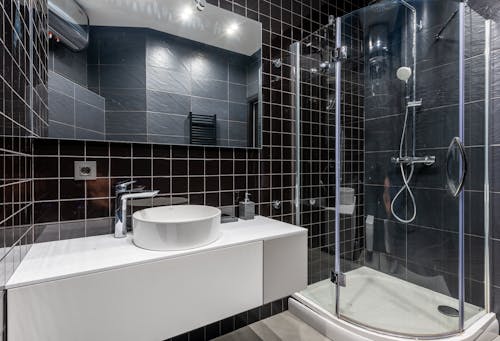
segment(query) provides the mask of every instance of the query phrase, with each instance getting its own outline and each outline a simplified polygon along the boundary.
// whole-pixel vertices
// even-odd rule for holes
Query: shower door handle
[[[465,181],[467,173],[468,168],[466,151],[462,142],[459,137],[454,137],[451,142],[448,149],[447,156],[446,173],[447,177],[447,181],[449,189],[453,197],[457,197],[460,193],[463,188]],[[459,172],[460,173],[456,174],[456,167],[454,167],[454,163],[459,162]],[[458,176],[458,180],[457,184],[453,179]]]

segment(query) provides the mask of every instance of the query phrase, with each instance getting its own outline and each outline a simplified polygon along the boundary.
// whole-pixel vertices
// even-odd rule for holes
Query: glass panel
[[[465,216],[464,252],[465,272],[464,276],[465,302],[483,308],[481,313],[472,316],[464,315],[465,328],[483,315],[486,307],[485,302],[489,302],[489,270],[485,274],[485,269],[489,269],[489,265],[484,263],[489,259],[489,250],[485,249],[489,225],[489,205],[485,203],[485,188],[489,188],[488,179],[488,128],[489,106],[482,103],[489,103],[490,97],[489,91],[490,85],[488,74],[490,66],[490,21],[482,17],[488,13],[478,13],[475,9],[465,6],[465,20],[464,24],[465,36],[465,101],[464,111],[465,119],[465,130],[464,143],[469,162],[468,172],[465,183],[465,204],[464,208]]]
[[[335,295],[331,295],[335,287],[330,280],[331,272],[334,266],[335,252],[335,171],[335,74],[334,64],[331,58],[335,43],[335,26],[333,20],[329,24],[323,27],[298,43],[298,51],[300,55],[300,78],[292,77],[295,81],[299,81],[300,106],[298,110],[297,144],[299,151],[297,159],[299,201],[297,223],[309,230],[308,277],[309,288],[301,293],[313,302],[325,307],[331,312],[335,311]],[[291,48],[292,54],[296,56],[297,50],[297,45],[293,44]],[[291,64],[293,70],[296,66],[296,62]],[[298,96],[295,90],[294,95]],[[291,58],[296,61],[295,57]]]
[[[489,43],[484,18],[465,5],[465,11],[459,12],[461,2],[436,0],[403,1],[383,0],[342,17],[340,27],[330,24],[297,44],[301,73],[293,93],[302,100],[297,105],[297,191],[297,223],[309,229],[309,287],[293,296],[312,309],[387,333],[421,337],[453,334],[460,330],[460,292],[463,287],[465,328],[484,314],[487,276],[484,272],[485,232],[487,209],[484,204],[484,188],[487,184],[487,113],[487,96],[483,91],[485,65],[489,64],[486,52]],[[341,44],[348,52],[341,65],[341,86],[337,88],[334,67],[336,28],[341,28]],[[336,175],[335,152],[335,89],[340,99],[340,172]],[[455,136],[462,142],[469,165],[464,187],[457,198],[451,193],[460,183],[464,156],[455,142],[452,146],[450,158],[446,155]],[[347,285],[338,289],[329,278],[334,265],[336,245]],[[339,206],[339,233],[335,233],[335,206]],[[461,92],[460,79],[465,81],[465,92]],[[464,261],[463,274],[459,268],[461,256]],[[466,38],[460,40],[461,27]],[[340,179],[340,186],[335,186],[336,179]]]
[[[342,45],[348,47],[348,60],[342,63],[342,166],[343,170],[341,199],[349,195],[348,189],[355,188],[362,201],[356,207],[357,212],[363,212],[365,244],[361,257],[353,258],[349,252],[355,240],[342,216],[341,244],[342,268],[346,275],[347,287],[341,288],[339,305],[340,315],[344,318],[385,332],[409,335],[432,336],[458,332],[460,239],[460,200],[451,195],[447,181],[447,151],[453,138],[460,135],[460,70],[459,1],[389,1],[385,0],[342,17]],[[349,174],[356,152],[364,153],[364,164],[357,177]],[[363,121],[364,140],[354,148],[352,142],[357,120]],[[359,84],[363,98],[358,106],[364,109],[359,116],[351,96],[353,87]],[[482,309],[470,304],[465,304],[465,319],[476,314]],[[448,166],[456,167],[462,164],[450,162]],[[460,170],[454,171],[460,179]]]

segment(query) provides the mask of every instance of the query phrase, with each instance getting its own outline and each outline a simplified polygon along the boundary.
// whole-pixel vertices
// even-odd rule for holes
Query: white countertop
[[[7,289],[97,272],[154,261],[176,257],[255,241],[273,239],[289,235],[307,233],[306,229],[260,216],[256,216],[254,220],[242,220],[232,223],[221,224],[222,235],[218,240],[211,244],[193,249],[177,251],[152,251],[139,248],[133,244],[131,233],[125,238],[118,239],[111,235],[106,235],[49,242],[34,244],[5,286]]]

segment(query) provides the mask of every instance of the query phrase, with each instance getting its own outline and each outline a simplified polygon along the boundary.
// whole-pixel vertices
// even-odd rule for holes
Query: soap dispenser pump
[[[244,220],[249,220],[254,219],[255,213],[255,203],[249,199],[250,193],[246,192],[245,195],[244,201],[239,202],[239,217]]]

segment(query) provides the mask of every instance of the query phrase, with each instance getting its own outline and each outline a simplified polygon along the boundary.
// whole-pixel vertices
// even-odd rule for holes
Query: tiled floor
[[[260,321],[215,339],[213,340],[222,341],[307,341],[331,341],[319,333],[311,327],[287,311],[282,313]]]

